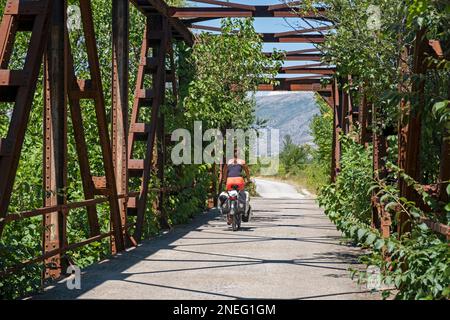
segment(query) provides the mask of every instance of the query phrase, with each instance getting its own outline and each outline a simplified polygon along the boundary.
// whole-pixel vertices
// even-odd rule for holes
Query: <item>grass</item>
[[[270,180],[283,181],[292,185],[296,187],[296,188],[300,193],[302,189],[305,189],[312,194],[316,195],[322,186],[328,183],[329,176],[328,175],[323,168],[316,164],[307,164],[304,169],[293,172],[287,172],[281,165],[278,175],[270,176],[262,176],[259,178]]]

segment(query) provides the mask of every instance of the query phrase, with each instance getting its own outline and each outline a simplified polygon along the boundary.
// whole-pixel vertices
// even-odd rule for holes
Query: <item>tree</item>
[[[281,64],[278,58],[281,54],[275,54],[273,58],[265,56],[262,52],[262,39],[253,26],[253,19],[223,19],[222,24],[222,32],[219,36],[206,33],[201,33],[192,49],[191,61],[195,71],[194,79],[189,86],[188,94],[184,101],[187,117],[193,120],[202,120],[205,128],[213,128],[222,130],[235,128],[246,129],[254,123],[255,118],[254,114],[255,102],[251,93],[256,91],[258,84],[267,83],[273,80]]]
[[[314,116],[310,124],[310,128],[314,143],[317,148],[313,152],[315,160],[328,174],[331,163],[331,146],[332,142],[333,122],[333,115],[331,107],[319,96],[316,96],[316,102],[319,107],[319,114],[315,115]]]
[[[283,149],[279,156],[281,164],[283,165],[286,173],[299,173],[305,166],[310,159],[310,155],[311,149],[309,145],[301,145],[301,146],[294,144],[290,135],[285,135],[283,139]]]

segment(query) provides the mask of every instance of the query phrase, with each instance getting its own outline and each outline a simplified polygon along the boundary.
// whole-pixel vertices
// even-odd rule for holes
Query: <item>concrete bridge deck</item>
[[[378,299],[377,295],[371,294],[350,278],[349,267],[358,268],[357,259],[360,250],[340,243],[340,234],[324,214],[310,195],[299,193],[289,185],[270,181],[257,180],[258,192],[264,197],[252,198],[253,218],[249,223],[244,223],[241,230],[233,232],[216,210],[198,216],[189,224],[179,227],[155,239],[144,241],[139,247],[82,270],[81,290],[68,290],[64,280],[33,298],[38,299],[253,299]]]

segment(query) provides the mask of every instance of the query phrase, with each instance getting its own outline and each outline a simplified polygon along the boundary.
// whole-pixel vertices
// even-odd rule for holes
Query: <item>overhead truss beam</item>
[[[254,11],[256,10],[256,7],[252,5],[248,5],[244,4],[229,2],[213,0],[188,0],[192,2],[211,4],[214,5],[218,5],[236,9],[240,9]]]
[[[178,19],[171,17],[171,10],[169,6],[162,0],[130,0],[137,8],[140,11],[145,15],[151,15],[157,13],[165,17],[168,17],[168,21],[173,33],[174,38],[180,38],[190,45],[194,44],[194,38],[192,34],[182,21]]]
[[[285,56],[284,55],[283,60],[290,61],[322,61],[320,60],[324,57],[323,56],[322,54],[298,54],[287,52]],[[267,55],[266,56],[270,57],[274,54],[270,53],[267,52],[263,54]]]
[[[332,75],[336,72],[334,68],[311,67],[303,66],[291,66],[289,67],[284,67],[280,68],[279,73],[282,74],[315,74],[328,75]]]
[[[287,79],[277,79],[279,83],[276,85],[266,84],[262,84],[258,85],[258,90],[261,91],[304,91],[321,92],[326,95],[328,91],[331,96],[331,92],[332,88],[331,85],[322,86],[321,79],[317,78],[318,79],[308,79],[307,77],[304,79],[299,79],[295,80]]]
[[[190,19],[202,18],[213,19],[232,17],[238,18],[241,17],[267,17],[294,18],[304,18],[322,21],[329,21],[325,13],[325,9],[319,7],[316,11],[303,12],[301,13],[296,11],[289,7],[285,7],[274,9],[270,6],[258,5],[254,6],[254,10],[232,7],[170,7],[168,12],[169,16],[177,18]]]
[[[290,34],[282,35],[275,33],[260,33],[262,38],[263,42],[269,43],[273,42],[274,43],[315,43],[321,43],[325,41],[324,35],[320,34]],[[190,28],[195,29],[216,32],[222,32],[223,30],[219,27],[209,26],[195,25],[191,25]]]

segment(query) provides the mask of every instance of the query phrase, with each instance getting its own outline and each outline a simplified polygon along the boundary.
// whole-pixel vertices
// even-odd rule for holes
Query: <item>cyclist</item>
[[[224,181],[226,181],[226,191],[232,190],[233,185],[238,185],[238,190],[244,190],[245,186],[244,176],[242,175],[244,170],[247,182],[250,182],[250,172],[248,166],[245,161],[237,157],[238,150],[236,148],[234,151],[234,157],[225,164],[223,168],[223,173]]]
[[[226,181],[226,190],[229,191],[233,189],[233,186],[237,186],[240,192],[244,198],[245,206],[246,210],[244,211],[247,215],[248,202],[249,198],[249,193],[245,191],[245,181],[243,176],[243,172],[245,172],[245,177],[248,184],[250,181],[250,172],[245,160],[238,158],[238,150],[234,148],[234,153],[233,158],[228,161],[223,167],[222,174],[222,181]],[[230,218],[228,215],[228,224],[231,224]]]

